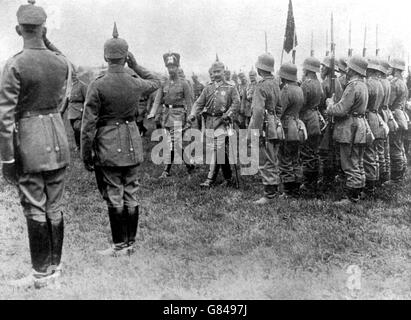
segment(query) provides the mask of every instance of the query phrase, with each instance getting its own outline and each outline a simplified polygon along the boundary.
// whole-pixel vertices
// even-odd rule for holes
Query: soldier
[[[135,115],[136,119],[136,123],[139,130],[141,136],[144,137],[147,131],[147,129],[144,125],[144,120],[147,113],[150,96],[152,94],[147,94],[142,96],[141,96],[136,109],[136,113]]]
[[[347,84],[346,74],[347,70],[347,58],[343,57],[338,60],[338,71],[340,74],[339,78],[338,76],[338,81],[339,81],[343,90],[345,90],[345,88]]]
[[[302,189],[308,194],[315,195],[317,191],[317,187],[320,165],[318,150],[321,139],[321,123],[323,123],[322,117],[318,109],[323,95],[322,87],[316,75],[320,72],[320,61],[314,57],[310,57],[305,60],[303,64],[304,80],[301,86],[304,96],[304,104],[300,112],[300,117],[304,123],[307,129],[308,137],[307,141],[301,146],[301,159],[303,168],[304,182]]]
[[[194,104],[192,110],[190,117],[190,122],[195,121],[197,115],[201,113],[205,115],[205,126],[208,151],[212,153],[211,161],[208,175],[206,181],[199,186],[209,188],[215,184],[219,169],[222,168],[224,179],[223,185],[228,186],[232,186],[232,173],[229,161],[228,152],[228,133],[226,123],[237,118],[240,103],[238,93],[234,86],[227,83],[224,78],[224,64],[217,60],[212,66],[214,82],[207,85],[200,96]]]
[[[200,96],[205,87],[204,86],[203,84],[199,82],[197,75],[195,75],[194,72],[192,77],[193,83],[193,89],[194,101],[196,101]],[[200,114],[197,118],[197,123],[196,125],[201,131],[202,125],[201,115]]]
[[[404,111],[408,96],[408,91],[402,74],[405,69],[405,61],[401,59],[391,59],[390,64],[392,70],[393,78],[391,81],[391,94],[389,103],[389,107],[393,113],[396,121],[399,127],[397,131],[393,132],[390,132],[390,147],[391,169],[391,180],[395,183],[402,182],[405,178],[407,163],[404,146],[404,138],[408,129],[407,117]]]
[[[384,97],[382,105],[379,112],[382,117],[384,121],[388,126],[390,132],[397,131],[398,126],[389,107],[388,107],[391,94],[391,85],[387,77],[389,73],[390,66],[387,60],[380,60],[380,71],[379,78],[384,90]],[[379,167],[380,173],[380,178],[379,183],[382,184],[389,183],[391,175],[390,174],[391,170],[390,159],[390,149],[389,144],[390,135],[388,135],[384,141],[384,165]]]
[[[383,103],[384,97],[384,89],[378,77],[380,68],[380,64],[377,58],[373,58],[368,60],[367,76],[368,102],[366,113],[366,118],[375,139],[372,144],[367,143],[364,153],[364,168],[366,180],[365,189],[365,193],[372,198],[375,196],[376,185],[379,180],[380,166],[385,166],[384,145],[384,140],[386,139],[387,127],[379,113],[379,111]]]
[[[264,54],[259,56],[256,64],[257,72],[263,79],[256,85],[252,102],[252,106],[253,114],[250,122],[249,131],[254,130],[259,134],[260,155],[259,162],[260,160],[259,171],[263,181],[264,189],[264,196],[254,203],[261,205],[266,204],[277,195],[280,182],[278,156],[280,142],[283,138],[283,131],[278,134],[277,130],[282,128],[280,120],[276,114],[276,110],[278,106],[280,95],[280,88],[272,73],[274,72],[274,58],[268,54]]]
[[[239,127],[242,129],[247,129],[251,115],[250,113],[251,109],[246,115],[246,109],[247,99],[246,99],[248,83],[244,73],[240,71],[239,76],[240,82],[238,85],[237,89],[239,93],[239,96],[241,104],[240,108],[239,117]]]
[[[73,76],[72,89],[69,101],[68,108],[68,120],[69,120],[74,133],[75,143],[78,150],[80,150],[80,142],[81,124],[85,99],[87,91],[87,85],[78,78],[76,72],[73,72]]]
[[[281,110],[280,115],[285,134],[285,139],[281,144],[279,152],[280,174],[284,189],[284,196],[294,196],[298,195],[302,177],[301,169],[299,161],[300,144],[299,123],[299,114],[304,102],[304,95],[302,90],[297,83],[297,68],[294,64],[286,63],[280,67],[279,76],[281,80],[282,86],[280,97],[280,102]]]
[[[208,71],[210,79],[209,85],[210,83],[211,85],[214,81],[214,76],[212,66]]]
[[[365,185],[365,174],[363,166],[364,145],[366,144],[366,135],[367,127],[365,118],[365,114],[368,102],[368,92],[366,84],[364,80],[368,64],[366,60],[359,56],[353,56],[348,62],[347,78],[348,83],[341,100],[327,99],[327,115],[335,117],[334,139],[338,142],[340,149],[341,165],[346,177],[345,194],[345,198],[336,204],[342,205],[346,205],[350,203],[359,201],[361,192]]]
[[[43,37],[47,15],[42,7],[35,6],[33,1],[29,1],[30,4],[20,6],[17,12],[18,25],[15,30],[23,38],[24,44],[23,50],[8,60],[3,70],[0,88],[0,159],[3,164],[2,172],[6,182],[18,185],[21,204],[26,218],[31,259],[33,271],[26,277],[9,283],[11,285],[21,287],[42,287],[60,277],[62,272],[61,261],[64,233],[64,223],[61,205],[64,189],[65,172],[69,162],[69,147],[66,133],[60,111],[66,81],[68,82],[70,63],[59,53],[47,49],[53,46],[46,46]]]
[[[249,124],[252,113],[251,104],[252,104],[252,100],[257,82],[256,77],[257,79],[257,74],[254,70],[250,70],[249,75],[250,83],[248,83],[243,94],[241,101],[240,114],[242,118],[243,116],[244,121],[244,125],[243,123],[244,128],[247,128]]]
[[[169,78],[162,86],[160,90],[158,90],[153,107],[148,117],[149,120],[154,117],[160,105],[164,105],[162,115],[163,127],[167,130],[170,148],[163,173],[161,174],[160,179],[165,179],[171,176],[170,171],[174,160],[175,148],[177,147],[182,151],[182,140],[177,138],[177,134],[183,130],[181,129],[185,126],[187,111],[191,111],[192,101],[192,92],[188,83],[186,80],[181,78],[181,70],[179,77],[178,72],[180,64],[180,55],[177,53],[168,53],[163,55],[163,59],[169,73]],[[194,169],[193,165],[186,163],[186,167],[190,175]]]
[[[321,64],[322,89],[324,94],[319,109],[324,118],[327,120],[328,124],[323,132],[319,149],[319,151],[322,179],[322,188],[324,191],[328,190],[335,185],[334,182],[337,175],[342,176],[341,164],[339,158],[339,149],[332,137],[333,135],[334,124],[332,118],[327,118],[325,113],[326,105],[326,99],[331,97],[331,58],[326,56]],[[334,95],[335,101],[339,101],[342,97],[343,91],[342,87],[338,79],[335,79],[334,84]]]
[[[132,253],[138,227],[139,213],[139,207],[137,198],[138,180],[138,166],[143,160],[143,150],[141,137],[135,121],[135,115],[136,105],[142,95],[151,93],[160,87],[160,82],[159,78],[139,65],[132,54],[128,52],[128,45],[126,41],[118,37],[116,25],[114,25],[113,38],[106,41],[104,45],[104,56],[108,64],[108,70],[106,74],[99,77],[89,85],[86,98],[82,124],[81,149],[82,157],[85,167],[88,171],[95,171],[98,188],[107,204],[111,230],[114,246],[98,253],[105,256],[114,256]],[[135,75],[126,72],[124,67],[126,60],[129,67],[137,74]]]

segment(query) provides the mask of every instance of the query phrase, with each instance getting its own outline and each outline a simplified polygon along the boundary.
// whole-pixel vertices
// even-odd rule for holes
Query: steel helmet
[[[326,56],[321,64],[330,69],[331,67],[331,57],[327,56]],[[339,62],[335,61],[334,66],[335,71],[339,72],[338,71],[338,63]]]
[[[377,70],[378,71],[382,71],[382,69],[380,63],[380,62],[377,57],[371,57],[373,58],[368,58],[368,65],[367,69]]]
[[[389,73],[390,65],[388,61],[389,60],[381,59],[380,62],[381,71],[387,75]]]
[[[391,68],[403,71],[405,71],[405,61],[403,59],[397,58],[393,58],[389,63],[389,64]]]
[[[308,57],[310,58],[306,58],[303,63],[303,69],[316,73],[319,73],[320,71],[321,62],[316,58],[314,57]]]
[[[343,72],[347,72],[347,59],[346,57],[342,57],[337,61],[339,70]]]
[[[273,56],[267,53],[260,55],[256,64],[256,68],[269,72],[274,72],[274,65],[275,61]]]
[[[291,63],[284,63],[280,68],[279,73],[279,77],[290,81],[297,81],[297,66]]]
[[[362,57],[358,55],[357,55],[350,58],[347,64],[349,69],[350,69],[363,76],[366,76],[366,71],[368,66],[368,62]]]

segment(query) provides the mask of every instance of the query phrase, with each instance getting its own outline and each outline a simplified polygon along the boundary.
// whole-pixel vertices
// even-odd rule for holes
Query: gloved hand
[[[3,176],[6,182],[13,185],[17,185],[18,181],[16,167],[15,163],[3,163],[2,168],[2,170]]]
[[[326,99],[326,101],[327,109],[332,106],[334,105],[335,94],[332,94],[334,95],[330,98]]]

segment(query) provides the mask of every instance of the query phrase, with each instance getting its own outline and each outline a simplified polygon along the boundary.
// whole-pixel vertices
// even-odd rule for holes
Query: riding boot
[[[105,256],[114,256],[126,253],[127,243],[127,227],[123,217],[123,207],[119,207],[117,208],[113,207],[109,207],[108,210],[109,217],[112,236],[113,244],[115,245],[105,250],[97,252]]]
[[[39,273],[51,273],[50,267],[52,263],[52,245],[50,239],[50,231],[47,222],[39,222],[31,219],[27,219],[28,233],[29,242],[31,257],[32,265],[34,270]]]
[[[60,271],[61,271],[61,267],[60,265],[61,261],[63,244],[64,236],[64,221],[63,216],[60,217],[62,218],[57,221],[53,221],[49,219],[48,220],[48,225],[50,229],[51,233],[51,245],[52,261],[51,263],[55,270]]]
[[[137,207],[125,207],[124,211],[127,219],[127,242],[128,246],[132,246],[135,242],[137,233],[139,217],[139,206],[135,206]]]

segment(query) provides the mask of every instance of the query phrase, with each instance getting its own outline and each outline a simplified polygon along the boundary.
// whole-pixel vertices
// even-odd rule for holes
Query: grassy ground
[[[138,249],[132,257],[102,258],[94,251],[106,248],[110,240],[109,224],[105,206],[96,188],[94,176],[84,170],[77,154],[73,148],[64,201],[66,227],[63,260],[65,267],[64,276],[59,285],[39,290],[15,290],[4,285],[5,281],[22,276],[30,270],[30,261],[26,225],[19,205],[17,191],[7,186],[0,179],[0,299],[407,299],[411,299],[411,203],[410,180],[401,188],[387,190],[377,201],[339,208],[330,201],[339,191],[334,191],[324,200],[277,200],[270,205],[260,208],[251,203],[262,194],[259,177],[243,177],[241,190],[217,188],[203,191],[197,186],[205,178],[206,168],[202,167],[189,179],[183,168],[173,168],[174,177],[164,183],[157,180],[163,168],[146,161],[140,168],[140,197],[142,212],[138,235]],[[350,276],[346,269],[351,265],[358,265],[362,272],[360,290],[348,290],[346,283]],[[150,150],[150,145],[146,144],[146,151]]]

